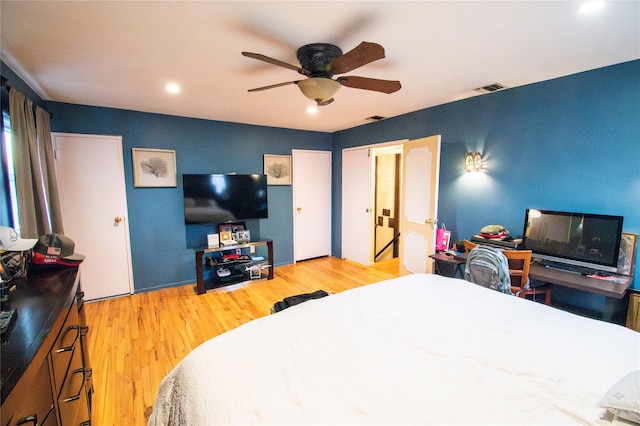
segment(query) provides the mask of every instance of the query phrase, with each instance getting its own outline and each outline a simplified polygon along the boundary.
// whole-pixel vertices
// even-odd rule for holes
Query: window
[[[11,138],[11,124],[9,114],[3,110],[2,116],[3,124],[3,134],[2,136],[4,140],[3,147],[4,150],[3,155],[6,160],[5,165],[7,169],[4,174],[7,179],[6,186],[9,190],[5,200],[1,200],[7,204],[10,218],[14,228],[18,234],[20,234],[19,217],[18,213],[17,194],[13,156]]]

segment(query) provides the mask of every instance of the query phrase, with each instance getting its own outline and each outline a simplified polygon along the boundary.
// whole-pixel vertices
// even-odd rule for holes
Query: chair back
[[[504,250],[503,252],[507,258],[509,265],[509,273],[511,277],[512,291],[516,292],[524,286],[525,286],[529,279],[529,273],[532,254],[532,250]]]
[[[475,248],[478,245],[472,242],[465,239],[463,242],[464,244],[465,249],[465,253],[468,255],[471,249]]]
[[[514,293],[520,290],[529,281],[529,274],[532,252],[531,250],[503,250],[503,252],[507,258],[509,265],[509,274],[511,278],[511,282],[512,290]],[[465,251],[467,255],[477,244],[474,243],[465,239],[464,241]]]

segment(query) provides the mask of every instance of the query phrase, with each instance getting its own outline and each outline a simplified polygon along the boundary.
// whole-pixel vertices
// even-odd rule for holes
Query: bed
[[[544,305],[477,286],[463,280],[428,274],[416,274],[373,284],[299,304],[278,313],[260,318],[205,342],[189,354],[162,380],[148,425],[277,424],[593,424],[624,424],[640,411],[640,374],[640,333],[621,326],[585,318]]]

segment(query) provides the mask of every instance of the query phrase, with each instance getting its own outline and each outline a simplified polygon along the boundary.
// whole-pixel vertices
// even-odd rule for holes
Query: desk
[[[603,279],[593,278],[580,274],[549,268],[538,264],[534,262],[531,265],[529,274],[530,278],[574,289],[602,295],[606,296],[602,316],[602,320],[609,322],[613,322],[620,323],[620,319],[616,321],[616,317],[619,312],[623,318],[621,311],[625,309],[628,303],[625,298],[634,277],[622,276],[616,275],[617,280],[622,282],[607,281]]]
[[[633,277],[618,275],[615,276],[619,282],[608,281],[603,279],[593,278],[580,274],[546,267],[534,262],[530,266],[529,278],[545,282],[552,284],[601,295],[606,296],[602,320],[611,322],[615,315],[625,303],[623,299],[627,296],[628,290],[633,281]],[[456,259],[466,261],[466,253],[455,254]]]
[[[437,274],[450,277],[455,277],[459,273],[461,278],[465,278],[463,272],[461,268],[461,265],[465,264],[465,260],[458,259],[452,255],[448,255],[439,252],[431,255],[428,257],[434,260],[434,272]],[[446,270],[442,268],[443,265],[447,265]]]
[[[603,295],[609,298],[622,299],[625,295],[633,280],[633,277],[623,276],[616,276],[621,283],[594,278],[579,274],[546,267],[534,262],[531,265],[529,274],[530,278],[554,284],[579,290]]]

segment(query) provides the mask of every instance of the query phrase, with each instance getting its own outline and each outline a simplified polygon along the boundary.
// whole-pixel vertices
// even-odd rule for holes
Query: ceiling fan
[[[265,90],[292,84],[296,84],[306,97],[317,102],[318,107],[327,105],[334,101],[333,95],[343,86],[386,93],[392,93],[400,89],[401,85],[399,81],[383,80],[364,77],[350,76],[343,76],[333,79],[333,75],[346,73],[371,62],[381,59],[385,57],[384,48],[379,44],[367,42],[362,42],[352,50],[344,54],[340,48],[334,45],[325,43],[314,43],[300,47],[296,53],[301,66],[293,65],[261,54],[249,52],[241,52],[245,56],[296,71],[308,78],[291,81],[247,90],[253,92]]]

